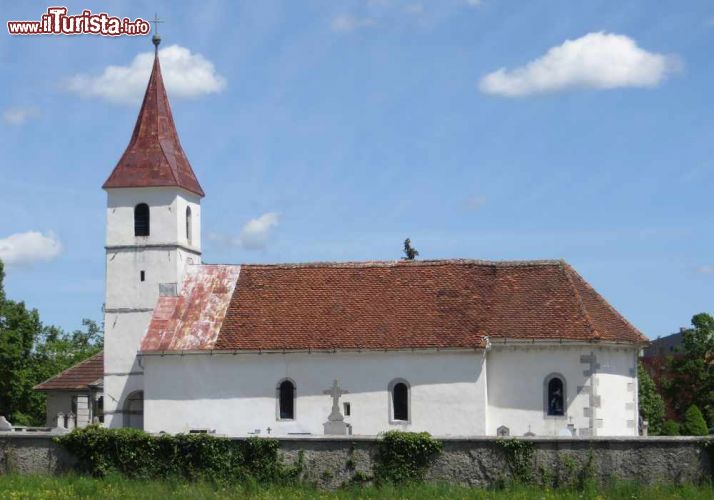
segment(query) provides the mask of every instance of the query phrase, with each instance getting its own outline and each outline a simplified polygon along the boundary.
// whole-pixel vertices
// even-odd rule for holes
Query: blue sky
[[[714,294],[714,104],[714,6],[711,2],[443,0],[268,1],[252,2],[102,2],[102,10],[121,17],[162,17],[162,48],[173,47],[177,64],[185,64],[167,84],[181,140],[207,195],[203,202],[204,261],[226,263],[399,259],[404,238],[409,235],[423,258],[566,259],[629,320],[651,337],[671,333],[700,311],[711,311]],[[5,255],[8,295],[39,309],[43,321],[73,330],[86,317],[100,320],[103,297],[105,193],[99,189],[127,145],[139,106],[136,87],[123,81],[144,81],[142,63],[133,58],[152,49],[148,37],[49,36],[15,37],[0,36],[0,256]],[[37,20],[49,4],[1,0],[3,20]],[[95,6],[93,2],[68,2],[70,14]],[[107,66],[124,67],[118,78],[105,73]]]

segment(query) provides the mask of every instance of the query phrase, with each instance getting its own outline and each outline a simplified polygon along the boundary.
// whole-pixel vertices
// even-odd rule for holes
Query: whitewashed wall
[[[46,403],[46,425],[49,427],[57,427],[57,414],[60,412],[66,415],[72,412],[72,401],[73,397],[77,397],[77,406],[75,415],[77,427],[85,427],[91,423],[90,410],[90,396],[88,392],[60,391],[48,391]]]
[[[352,414],[344,420],[352,425],[354,434],[373,435],[391,429],[426,431],[440,435],[482,435],[486,432],[485,381],[483,370],[483,351],[410,352],[315,354],[217,354],[150,356],[143,357],[145,401],[144,425],[147,431],[186,432],[191,429],[211,429],[220,434],[243,436],[260,429],[262,436],[271,428],[271,435],[286,435],[290,433],[323,434],[323,427],[331,408],[331,397],[322,393],[336,378],[349,393],[341,398],[340,403],[350,402]],[[395,378],[405,379],[411,386],[411,421],[407,424],[390,423],[388,384]],[[276,391],[279,381],[288,377],[297,384],[296,421],[278,421]]]
[[[199,197],[180,189],[170,188],[123,188],[107,190],[105,333],[104,381],[105,401],[105,424],[111,427],[119,427],[124,424],[121,413],[126,399],[132,392],[143,390],[143,370],[136,357],[140,342],[147,328],[159,295],[159,283],[180,283],[186,265],[200,264],[201,232]],[[134,236],[134,206],[145,202],[150,208],[150,235],[145,237]],[[192,241],[186,239],[186,206],[192,207]],[[145,282],[140,280],[140,271],[145,271]]]
[[[625,346],[618,347],[572,346],[565,344],[541,345],[495,345],[487,353],[488,402],[488,435],[495,435],[501,425],[509,427],[511,435],[519,436],[531,431],[537,435],[556,436],[572,422],[577,430],[588,429],[592,426],[587,408],[591,408],[589,389],[581,389],[595,383],[595,393],[600,397],[600,407],[595,402],[593,423],[595,428],[594,435],[623,436],[637,435],[636,381],[636,348]],[[565,417],[546,416],[544,392],[544,381],[551,373],[560,373],[565,379],[567,396]],[[595,353],[596,363],[600,364],[593,377],[585,373],[591,366],[581,358]]]
[[[196,195],[183,190],[169,187],[160,187],[156,188],[116,188],[108,190],[107,215],[107,233],[106,241],[107,245],[135,245],[139,241],[148,244],[172,244],[177,243],[188,247],[200,252],[201,246],[201,225],[200,198]],[[133,232],[134,226],[134,207],[141,203],[145,203],[150,206],[151,226],[151,234],[147,237],[135,237]],[[191,244],[186,240],[185,229],[185,214],[187,205],[191,207],[193,220],[193,236]]]

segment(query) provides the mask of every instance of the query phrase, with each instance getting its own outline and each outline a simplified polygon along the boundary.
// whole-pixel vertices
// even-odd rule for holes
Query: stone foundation
[[[633,481],[644,484],[661,483],[671,484],[696,483],[711,479],[712,475],[710,454],[714,448],[704,449],[707,438],[672,437],[627,438],[535,438],[520,438],[533,443],[533,467],[531,474],[536,480],[544,478],[566,483],[585,470],[600,484],[608,484],[614,480]],[[305,479],[327,488],[337,487],[362,474],[371,475],[376,453],[376,439],[372,437],[347,436],[343,437],[313,437],[279,438],[283,456],[287,462],[296,461],[302,450],[305,467]],[[481,487],[491,486],[511,477],[506,457],[496,438],[444,438],[444,451],[427,473],[427,480]],[[0,436],[0,474],[12,473],[29,474],[57,474],[73,470],[76,464],[75,458],[53,442],[50,435],[14,433]]]

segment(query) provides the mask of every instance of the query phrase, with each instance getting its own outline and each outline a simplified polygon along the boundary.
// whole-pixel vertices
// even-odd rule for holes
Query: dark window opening
[[[351,406],[349,402],[345,402],[344,404],[343,402],[344,412],[344,416],[350,416],[351,414]]]
[[[564,406],[563,381],[559,378],[553,378],[548,383],[548,415],[555,416],[564,416]]]
[[[280,419],[294,419],[294,403],[295,387],[291,381],[285,380],[279,385],[279,411]]]
[[[150,232],[150,220],[149,207],[146,203],[142,203],[135,206],[134,211],[134,228],[135,236],[149,236]]]
[[[406,384],[400,381],[399,383],[395,384],[392,391],[393,409],[393,420],[408,421],[408,388]]]
[[[103,396],[99,396],[94,402],[94,404],[93,413],[94,417],[98,418],[99,422],[104,422],[103,405]]]
[[[140,272],[140,281],[143,282],[145,281],[145,272],[146,271],[142,270]]]

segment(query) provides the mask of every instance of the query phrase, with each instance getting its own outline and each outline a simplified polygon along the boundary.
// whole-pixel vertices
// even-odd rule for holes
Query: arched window
[[[564,379],[560,374],[551,374],[544,380],[545,398],[545,408],[547,416],[565,416],[566,398],[566,387]]]
[[[280,382],[277,389],[278,395],[278,418],[281,420],[294,420],[295,416],[295,393],[296,395],[295,384],[290,380],[287,379]]]
[[[410,420],[409,397],[409,387],[407,382],[398,378],[390,383],[390,398],[391,420],[394,421],[407,422]]]
[[[150,218],[149,207],[146,203],[142,203],[135,206],[134,211],[134,228],[135,236],[149,236],[150,232]]]
[[[192,239],[192,212],[190,206],[187,206],[186,211],[186,236],[188,243],[191,243]]]
[[[124,413],[125,417],[124,422],[125,423],[124,427],[140,429],[143,429],[143,410],[144,404],[143,395],[143,391],[135,391],[128,396],[124,405]]]

